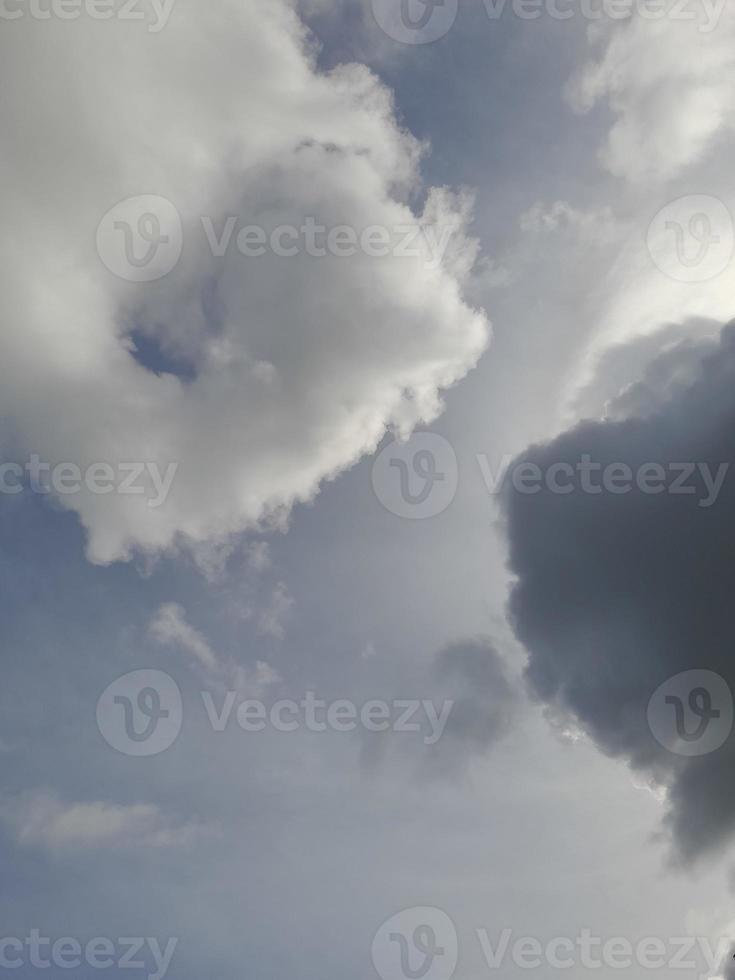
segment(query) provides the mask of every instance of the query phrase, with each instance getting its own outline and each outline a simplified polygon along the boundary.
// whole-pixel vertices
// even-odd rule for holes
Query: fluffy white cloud
[[[677,337],[705,338],[734,315],[733,292],[735,285],[735,225],[729,216],[735,215],[735,185],[725,173],[703,203],[700,195],[682,198],[663,183],[653,191],[623,195],[608,204],[602,190],[598,207],[581,208],[564,201],[535,205],[521,217],[521,236],[516,248],[502,260],[514,270],[520,315],[528,317],[524,284],[532,278],[555,349],[543,349],[543,370],[548,370],[546,357],[559,358],[562,382],[554,387],[554,399],[561,416],[554,420],[553,412],[545,413],[552,432],[555,424],[568,426],[583,406],[602,408],[605,399],[590,399],[591,386],[598,386],[597,364],[610,348],[652,335],[660,335],[661,328],[681,324]],[[677,223],[682,234],[684,258],[696,256],[701,243],[705,246],[701,265],[686,266],[678,260]],[[711,214],[711,223],[700,244],[689,224],[701,220],[701,207]],[[656,265],[654,255],[668,260],[671,274]],[[690,271],[701,275],[701,281],[686,281]],[[663,217],[653,221],[658,211]]]
[[[21,18],[5,23],[0,38],[0,72],[5,90],[24,97],[5,99],[0,114],[6,152],[0,166],[7,202],[0,242],[0,285],[4,296],[0,348],[0,413],[20,450],[82,467],[125,460],[179,465],[165,504],[151,508],[148,495],[82,491],[59,497],[61,505],[77,512],[88,533],[89,559],[102,563],[185,544],[224,539],[229,533],[284,518],[293,502],[312,498],[320,484],[374,449],[388,425],[405,431],[440,412],[440,392],[470,370],[487,344],[488,321],[463,301],[461,288],[476,249],[463,235],[469,206],[443,189],[430,192],[418,214],[420,145],[395,122],[390,95],[366,69],[353,65],[320,75],[299,20],[285,0],[224,0],[214,8],[192,0],[178,0],[166,26],[152,34],[142,22]],[[182,257],[168,275],[153,282],[132,283],[106,269],[94,244],[100,219],[119,202],[143,194],[170,200],[182,222]],[[420,236],[410,256],[314,254],[243,256],[235,244],[245,225],[302,227],[308,218],[325,227],[398,229],[424,221],[451,232],[451,242]],[[131,335],[152,337],[170,363],[186,366],[175,372],[151,371],[134,356]],[[226,254],[214,256],[204,225],[219,238],[230,214],[238,218]],[[100,238],[103,253],[122,246],[125,229],[111,224]],[[137,232],[136,207],[117,215]],[[32,75],[25,65],[44,66]],[[140,226],[155,237],[155,225]]]
[[[688,166],[701,160],[723,128],[731,129],[735,123],[735,6],[731,0],[695,0],[687,4],[669,0],[665,4],[641,5],[641,11],[648,10],[648,15],[640,13],[623,23],[607,22],[608,28],[592,31],[593,42],[602,47],[601,55],[584,66],[570,84],[568,93],[574,106],[583,112],[599,101],[606,100],[616,116],[601,151],[601,161],[614,175],[637,181],[671,179]]]

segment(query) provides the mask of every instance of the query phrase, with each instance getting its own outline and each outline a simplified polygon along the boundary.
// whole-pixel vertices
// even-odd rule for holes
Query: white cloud
[[[167,603],[160,607],[149,625],[149,631],[152,637],[162,644],[169,644],[178,646],[190,653],[200,664],[208,670],[215,670],[219,667],[217,657],[202,634],[187,622],[185,610],[181,605],[174,603]]]
[[[269,544],[265,541],[250,542],[246,549],[246,556],[248,567],[253,571],[257,573],[263,572],[269,569],[272,565],[272,561]]]
[[[0,807],[0,817],[14,832],[20,845],[41,846],[53,851],[71,849],[102,847],[109,848],[182,846],[194,841],[207,832],[205,826],[193,821],[181,822],[168,817],[157,806],[143,803],[123,805],[100,802],[64,803],[52,794],[36,794],[19,800],[5,801]]]
[[[566,201],[535,205],[520,218],[521,236],[515,250],[503,259],[515,271],[517,315],[530,321],[535,309],[529,306],[525,283],[532,280],[547,332],[554,338],[553,356],[559,358],[553,406],[546,409],[544,423],[547,435],[572,424],[580,408],[580,391],[596,384],[598,359],[611,347],[653,334],[673,324],[683,325],[680,337],[702,338],[712,332],[702,324],[723,324],[734,316],[735,257],[719,273],[700,282],[681,281],[663,272],[654,262],[649,246],[653,241],[648,228],[657,211],[679,195],[662,187],[609,201],[601,189],[598,204],[584,208]],[[735,216],[735,185],[725,173],[712,191]],[[713,230],[722,244],[713,244],[713,249],[726,247],[728,228],[713,222]],[[675,247],[672,231],[662,244],[672,255]],[[538,370],[549,373],[546,347]],[[696,250],[697,242],[687,240],[686,248]],[[527,358],[526,371],[532,371]]]
[[[258,660],[252,668],[235,663],[232,659],[217,655],[203,634],[189,623],[185,608],[176,602],[161,605],[148,625],[148,632],[158,643],[176,648],[189,654],[203,671],[206,678],[220,686],[227,685],[254,698],[261,697],[268,688],[281,680],[279,674],[265,662]],[[282,620],[286,617],[292,603],[285,586],[281,582],[274,591],[270,604],[261,614],[261,632],[281,638],[283,634]]]
[[[352,64],[326,75],[316,72],[300,23],[285,0],[225,0],[214,8],[194,0],[179,0],[166,27],[153,35],[139,22],[13,20],[5,24],[0,40],[0,74],[7,88],[29,62],[44,65],[35,82],[24,85],[23,100],[5,99],[0,117],[7,152],[0,165],[7,202],[0,242],[0,279],[4,300],[0,334],[0,414],[9,419],[23,450],[54,462],[154,461],[180,464],[165,505],[149,508],[146,496],[82,492],[59,498],[87,528],[89,559],[102,563],[209,540],[284,518],[294,501],[311,499],[321,484],[375,448],[388,425],[405,431],[440,412],[440,393],[473,367],[488,341],[487,319],[462,301],[461,284],[475,250],[464,237],[468,203],[442,190],[429,194],[425,218],[456,230],[441,265],[426,250],[414,257],[244,257],[232,246],[221,259],[211,255],[200,219],[209,215],[218,232],[229,214],[268,228],[315,218],[320,225],[395,228],[418,220],[406,201],[422,189],[416,171],[422,147],[395,122],[390,95],[366,69]],[[107,271],[94,249],[97,223],[118,201],[142,194],[160,195],[175,204],[183,224],[183,254],[175,269],[157,282],[134,284]],[[156,338],[168,356],[188,365],[189,378],[146,370],[131,354],[130,327]]]
[[[585,65],[570,83],[568,94],[574,107],[585,112],[600,100],[607,100],[615,118],[600,153],[602,163],[613,174],[634,181],[669,179],[703,158],[721,131],[735,126],[735,6],[731,0],[685,4],[670,1],[657,7],[661,19],[653,20],[639,15],[624,23],[608,22],[608,30],[597,30],[591,35],[597,44],[602,43],[602,54]]]
[[[258,619],[258,630],[263,635],[270,636],[276,639],[283,639],[285,632],[285,622],[290,614],[294,600],[290,595],[285,584],[281,582],[274,587],[268,605],[260,613]]]

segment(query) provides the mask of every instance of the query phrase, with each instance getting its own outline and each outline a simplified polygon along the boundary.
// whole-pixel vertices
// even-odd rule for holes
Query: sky
[[[164,979],[475,980],[626,975],[731,979],[735,972],[732,616],[735,390],[733,138],[735,123],[735,3],[727,0],[61,0],[0,0],[0,171],[4,219],[0,228],[0,565],[3,671],[0,693],[0,973],[16,977]]]

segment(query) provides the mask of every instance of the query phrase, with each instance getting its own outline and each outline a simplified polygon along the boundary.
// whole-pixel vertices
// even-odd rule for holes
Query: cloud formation
[[[370,768],[390,757],[402,759],[411,771],[426,779],[453,780],[464,773],[471,762],[488,754],[510,731],[520,708],[518,684],[491,639],[485,636],[458,638],[441,649],[428,661],[419,663],[403,678],[400,693],[411,690],[435,705],[435,712],[443,718],[435,727],[441,736],[427,743],[421,738],[410,738],[398,734],[370,735],[364,739],[362,759]]]
[[[444,732],[454,749],[470,754],[486,752],[507,733],[513,722],[514,713],[518,706],[517,693],[508,675],[506,665],[491,642],[484,637],[458,641],[446,647],[437,655],[434,667],[436,678],[441,683],[444,696],[452,700],[453,707]],[[445,745],[445,749],[452,751],[452,747]]]
[[[418,170],[423,147],[396,123],[390,94],[366,68],[350,64],[324,75],[315,69],[313,45],[286,0],[225,1],[213,9],[191,0],[178,0],[165,27],[152,34],[142,22],[19,18],[5,24],[0,39],[0,73],[8,90],[28,63],[44,64],[43,74],[24,85],[23,100],[6,99],[0,117],[8,148],[0,168],[9,203],[0,244],[0,280],[4,297],[0,359],[0,440],[19,451],[83,467],[120,460],[179,465],[165,504],[150,508],[146,495],[80,492],[58,498],[60,505],[77,513],[88,534],[88,556],[99,564],[212,539],[282,520],[295,501],[311,500],[321,484],[374,449],[390,425],[404,432],[441,411],[440,393],[473,368],[489,339],[486,317],[463,302],[462,285],[477,248],[465,235],[470,203],[444,189],[423,189]],[[242,228],[302,227],[310,221],[327,228],[382,229],[400,237],[419,224],[449,235],[441,243],[420,234],[411,253],[339,255],[339,244],[323,255],[305,247],[292,254],[245,255],[236,245]],[[168,274],[152,282],[130,282],[106,268],[96,250],[122,249],[123,233],[154,236],[156,220],[140,225],[135,203],[123,206],[116,223],[98,236],[101,219],[121,201],[142,195],[166,199],[181,223],[182,256]],[[38,136],[42,149],[30,155],[23,149]]]
[[[92,848],[163,847],[181,846],[193,842],[205,832],[205,828],[195,821],[178,821],[163,813],[156,805],[140,803],[123,805],[97,801],[66,803],[51,794],[38,793],[25,798],[4,802],[0,808],[0,817],[14,832],[19,843],[25,846],[41,846],[51,851],[63,851]]]
[[[262,697],[269,688],[280,681],[280,676],[267,662],[258,660],[252,667],[247,667],[217,653],[202,633],[189,623],[185,608],[177,603],[164,603],[158,609],[148,625],[148,632],[155,641],[164,646],[169,646],[187,654],[206,679],[219,685],[227,685],[254,698]],[[279,585],[273,594],[279,597],[261,614],[270,629],[270,634],[280,638],[283,634],[281,618],[289,610],[282,608],[288,596],[281,591],[284,587]]]
[[[734,545],[735,475],[729,472],[714,503],[704,508],[699,493],[643,492],[636,484],[626,492],[554,492],[545,484],[533,495],[508,488],[504,501],[510,549],[510,569],[517,579],[509,605],[515,629],[529,654],[527,678],[532,691],[558,715],[573,716],[604,752],[624,758],[667,790],[667,822],[680,858],[690,860],[725,843],[735,833],[735,796],[731,776],[735,750],[732,734],[718,750],[689,759],[659,746],[647,722],[647,703],[660,684],[679,672],[697,669],[718,672],[735,691],[732,627],[731,566]],[[638,399],[628,388],[606,421],[584,421],[547,444],[531,446],[520,458],[548,471],[553,464],[574,464],[586,453],[599,466],[622,462],[635,469],[650,463],[666,466],[677,460],[717,468],[731,459],[735,427],[735,326],[724,327],[718,347],[703,339],[697,356],[696,346],[681,346],[677,357],[668,349],[648,367]]]
[[[614,121],[600,150],[601,163],[614,175],[634,181],[669,180],[687,167],[702,160],[723,128],[731,130],[735,122],[733,108],[735,55],[733,45],[733,3],[729,0],[684,5],[673,2],[652,6],[648,16],[637,15],[622,23],[595,24],[590,36],[601,54],[587,62],[571,80],[567,93],[573,106],[583,113],[605,100],[614,114]]]

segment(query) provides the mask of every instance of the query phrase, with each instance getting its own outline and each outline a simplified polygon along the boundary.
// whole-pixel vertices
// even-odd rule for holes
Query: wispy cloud
[[[185,846],[212,832],[205,825],[191,820],[178,820],[167,815],[155,805],[143,803],[125,805],[99,801],[65,803],[53,794],[40,793],[0,803],[0,818],[14,834],[19,844],[30,846],[40,846],[55,851],[103,847],[107,848],[148,847],[156,848]]]
[[[188,622],[186,609],[178,603],[164,603],[157,611],[148,626],[149,635],[161,645],[170,646],[189,655],[209,680],[247,693],[252,697],[261,697],[270,686],[280,682],[280,675],[265,661],[257,661],[253,667],[247,667],[216,653],[204,635]],[[282,620],[287,613],[291,603],[284,586],[278,585],[270,605],[261,615],[261,621],[267,628],[260,631],[282,636]]]

